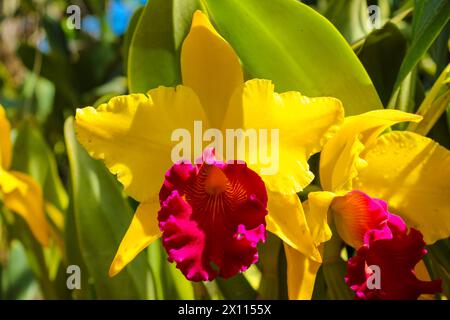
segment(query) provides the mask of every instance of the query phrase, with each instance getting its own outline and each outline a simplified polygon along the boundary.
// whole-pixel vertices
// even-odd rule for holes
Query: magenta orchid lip
[[[264,183],[258,175],[242,163],[225,163],[214,160],[214,150],[210,155],[207,162],[195,165],[188,163],[175,164],[165,175],[165,181],[160,192],[161,209],[158,214],[159,225],[162,232],[162,243],[168,254],[169,261],[175,262],[177,266],[188,279],[194,281],[203,281],[212,280],[218,276],[229,278],[248,269],[250,265],[258,261],[257,243],[266,241],[265,218],[267,211],[267,195]]]

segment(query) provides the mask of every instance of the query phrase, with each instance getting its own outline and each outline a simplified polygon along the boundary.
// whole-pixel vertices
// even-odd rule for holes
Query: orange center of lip
[[[228,181],[227,177],[226,176],[222,171],[222,170],[214,166],[211,166],[206,179],[205,184],[205,190],[208,194],[213,195],[217,195],[225,191],[227,187]]]

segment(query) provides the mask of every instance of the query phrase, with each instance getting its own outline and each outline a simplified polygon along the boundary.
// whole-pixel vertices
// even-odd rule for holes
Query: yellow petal
[[[158,226],[157,213],[159,209],[159,203],[154,202],[141,203],[137,209],[130,225],[123,239],[122,240],[118,250],[109,270],[109,276],[112,277],[116,275],[144,249],[154,241],[160,237],[161,233]]]
[[[12,149],[10,133],[10,124],[6,116],[4,108],[0,104],[0,156],[1,164],[2,168],[7,169],[10,167],[12,154]]]
[[[360,157],[361,152],[364,150],[364,146],[361,142],[357,136],[352,140],[350,140],[346,143],[344,148],[336,160],[332,174],[331,186],[331,190],[338,194],[344,194],[352,189],[353,179],[357,176],[360,169],[366,166],[366,162],[362,159]]]
[[[307,223],[311,232],[315,245],[318,246],[323,243],[331,239],[332,233],[330,228],[328,224],[328,210],[332,202],[336,195],[330,192],[312,192],[308,194],[308,199],[303,205],[305,209],[305,214]]]
[[[76,129],[77,137],[80,142],[94,158],[103,160],[108,168],[125,187],[125,192],[132,197],[141,202],[145,202],[152,195],[158,192],[163,182],[165,172],[172,166],[171,151],[178,141],[171,141],[172,134],[175,129],[184,128],[188,130],[188,134],[193,132],[194,120],[201,120],[207,126],[207,122],[199,101],[192,89],[180,85],[176,89],[161,87],[149,91],[149,96],[138,94],[116,97],[110,100],[107,104],[103,104],[96,109],[89,107],[77,110],[76,119]]]
[[[241,66],[238,58],[230,45],[216,32],[206,16],[200,10],[194,13],[191,29],[183,44],[181,54],[181,62],[182,78],[183,84],[191,88],[197,93],[211,123],[212,127],[216,128],[220,128],[231,97],[234,91],[241,86],[244,80]]]
[[[391,132],[382,136],[364,150],[363,158],[367,161],[368,166],[360,171],[358,178],[354,182],[355,188],[365,192],[374,197],[383,199],[388,203],[390,211],[401,216],[410,227],[416,228],[423,233],[426,243],[430,244],[436,241],[450,236],[450,152],[430,139],[410,132]]]
[[[263,129],[268,130],[267,136],[269,160],[269,164],[265,164],[260,157],[251,161],[251,152],[245,159],[251,168],[262,175],[268,189],[285,194],[292,194],[300,191],[310,183],[315,176],[309,169],[307,161],[312,154],[319,152],[324,144],[337,130],[343,119],[343,108],[341,103],[338,99],[325,97],[317,98],[308,98],[297,92],[289,92],[278,94],[274,92],[274,85],[269,80],[251,80],[246,82],[242,91],[235,94],[225,121],[226,128],[238,127],[241,122],[245,129]],[[272,138],[272,133],[278,130],[279,140]],[[272,172],[266,173],[268,167],[278,168]],[[279,152],[279,157],[273,156]]]
[[[6,208],[20,215],[25,220],[36,239],[44,246],[48,246],[50,233],[50,228],[45,216],[44,209],[44,202],[41,188],[30,176],[17,172],[11,172],[7,173],[3,172],[0,176],[0,187],[3,194],[3,202]],[[15,179],[15,188],[11,188],[11,181]],[[7,176],[9,181],[7,181],[3,178]]]
[[[292,248],[288,245],[284,243],[285,252],[287,263],[287,274],[288,296],[290,300],[307,300],[311,299],[313,293],[316,276],[321,264],[310,259],[298,251]]]
[[[271,232],[275,234],[286,243],[296,250],[297,250],[317,261],[321,262],[321,257],[314,240],[309,229],[300,199],[298,198],[297,194],[289,195],[284,195],[276,192],[268,191],[268,209],[269,213],[266,219],[267,225],[267,229]]]
[[[355,161],[360,161],[357,153],[361,151],[361,145],[368,145],[380,134],[389,127],[397,123],[408,121],[417,122],[421,120],[421,116],[411,114],[396,110],[376,110],[355,116],[347,117],[340,129],[326,144],[321,152],[320,169],[320,176],[321,184],[324,190],[333,191],[338,191],[333,188],[352,188],[348,184],[349,179],[354,177],[355,169],[361,166],[355,163]],[[339,168],[336,168],[336,164],[339,164]],[[349,178],[348,174],[353,175]]]

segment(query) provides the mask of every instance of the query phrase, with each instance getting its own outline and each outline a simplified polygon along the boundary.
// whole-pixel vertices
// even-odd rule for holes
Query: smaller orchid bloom
[[[387,203],[380,199],[372,198],[360,191],[352,191],[343,196],[335,198],[331,207],[334,215],[338,232],[345,241],[358,249],[356,255],[349,259],[347,273],[345,281],[356,294],[356,299],[387,299],[392,300],[397,299],[402,300],[416,299],[422,294],[430,294],[442,292],[442,280],[424,281],[418,279],[415,272],[415,267],[427,252],[424,248],[425,244],[422,233],[412,227],[409,231],[402,218],[389,212]],[[371,277],[379,276],[379,283],[371,283]],[[379,274],[374,274],[373,266],[377,266]]]
[[[317,237],[326,239],[325,235],[329,233],[328,218],[335,220],[338,232],[342,239],[357,250],[364,244],[364,235],[367,230],[377,225],[384,217],[383,210],[373,204],[378,201],[371,201],[371,220],[365,220],[355,215],[337,216],[331,208],[341,206],[344,202],[336,200],[352,191],[361,191],[387,202],[392,210],[404,219],[408,226],[420,230],[426,243],[431,244],[438,240],[450,236],[450,220],[448,216],[450,209],[450,152],[432,140],[414,133],[396,131],[384,133],[391,125],[406,121],[417,122],[421,120],[420,116],[395,110],[377,110],[358,115],[347,117],[337,133],[323,146],[320,159],[320,181],[324,191],[309,193],[308,200],[304,203],[306,219],[316,226],[311,230]],[[288,267],[288,288],[290,298],[303,298],[312,294],[315,278],[321,263],[313,260],[285,245]],[[366,210],[364,205],[360,210]]]
[[[232,162],[228,163],[216,161],[213,155],[207,158],[204,163],[195,166],[189,163],[182,163],[176,164],[166,173],[165,180],[160,192],[161,209],[158,214],[159,225],[162,232],[162,242],[169,256],[169,261],[175,261],[178,267],[189,280],[196,281],[212,280],[218,276],[229,278],[237,273],[247,270],[250,265],[257,262],[258,258],[257,245],[260,241],[264,242],[266,238],[265,224],[265,217],[267,213],[267,195],[264,183],[259,176],[244,164]]]
[[[10,138],[11,128],[4,109],[0,104],[0,195],[4,206],[8,209],[22,217],[26,222],[35,238],[44,246],[49,246],[50,228],[45,216],[43,194],[40,186],[33,178],[21,172],[14,171],[10,170],[12,155],[12,146]]]

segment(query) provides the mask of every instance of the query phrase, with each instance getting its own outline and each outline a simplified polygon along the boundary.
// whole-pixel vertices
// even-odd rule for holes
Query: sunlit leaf
[[[174,86],[181,83],[180,64],[180,55],[181,45],[189,29],[193,13],[199,6],[198,0],[151,0],[146,6],[136,27],[130,46],[128,62],[128,83],[130,92],[140,92],[144,93],[151,89],[161,85],[168,86]]]
[[[72,185],[74,218],[81,252],[89,272],[93,279],[97,298],[104,299],[141,299],[146,298],[146,281],[147,273],[144,255],[138,256],[130,265],[114,278],[108,278],[108,270],[121,240],[132,218],[132,212],[126,200],[123,196],[118,183],[110,174],[101,162],[92,159],[76,140],[73,128],[73,119],[69,118],[65,125],[65,136],[69,159]]]

